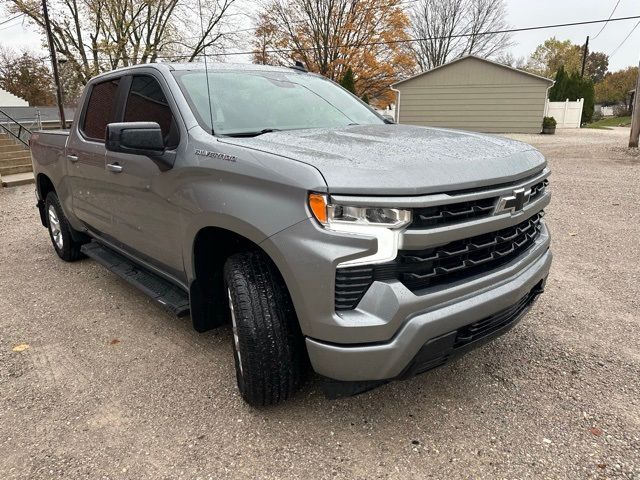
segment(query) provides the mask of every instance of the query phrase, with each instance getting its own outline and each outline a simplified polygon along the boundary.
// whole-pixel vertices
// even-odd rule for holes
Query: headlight
[[[381,207],[368,207],[350,206],[329,204],[326,195],[311,193],[309,196],[309,206],[315,218],[326,227],[337,230],[345,230],[341,227],[349,225],[358,226],[384,227],[391,229],[398,229],[411,223],[411,211],[401,209]]]
[[[400,229],[411,222],[411,210],[382,207],[365,207],[329,204],[326,195],[315,193],[310,193],[308,199],[309,207],[315,219],[327,229],[345,233],[377,238],[377,252],[339,263],[337,267],[382,263],[394,260],[397,254],[401,234]]]

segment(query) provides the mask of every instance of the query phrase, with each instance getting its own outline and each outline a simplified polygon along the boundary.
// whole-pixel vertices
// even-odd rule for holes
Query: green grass
[[[631,116],[623,116],[621,117],[610,117],[604,118],[589,124],[585,124],[586,128],[607,129],[610,127],[629,126],[631,122]]]

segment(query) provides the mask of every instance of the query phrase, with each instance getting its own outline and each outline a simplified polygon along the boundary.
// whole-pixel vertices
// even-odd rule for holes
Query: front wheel
[[[300,385],[305,363],[304,343],[290,297],[282,279],[270,260],[262,252],[247,252],[231,256],[227,261],[224,268],[224,274],[232,322],[234,354],[238,387],[244,400],[254,406],[261,406],[275,404],[292,396]]]
[[[76,261],[84,255],[79,251],[83,243],[73,240],[72,229],[65,216],[56,193],[52,191],[48,193],[45,202],[45,211],[48,229],[52,243],[56,252],[60,258],[68,262]]]

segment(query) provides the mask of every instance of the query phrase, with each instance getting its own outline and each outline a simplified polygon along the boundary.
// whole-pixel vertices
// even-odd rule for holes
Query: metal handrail
[[[30,136],[32,132],[31,130],[13,118],[1,109],[0,110],[0,114],[1,114],[18,127],[18,133],[16,133],[4,124],[8,122],[4,122],[0,121],[0,127],[11,136],[28,148],[29,148],[29,143],[22,138],[23,131],[27,133]]]

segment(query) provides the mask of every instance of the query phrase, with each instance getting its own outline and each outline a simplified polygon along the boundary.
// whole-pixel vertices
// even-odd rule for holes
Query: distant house
[[[28,102],[0,88],[0,110],[4,107],[17,107],[24,106],[28,107],[29,106]]]
[[[552,80],[491,61],[473,56],[467,56],[396,83],[392,86],[397,92],[396,118],[398,123],[452,128],[482,132],[509,133],[539,133],[541,129],[548,89],[554,84]]]

